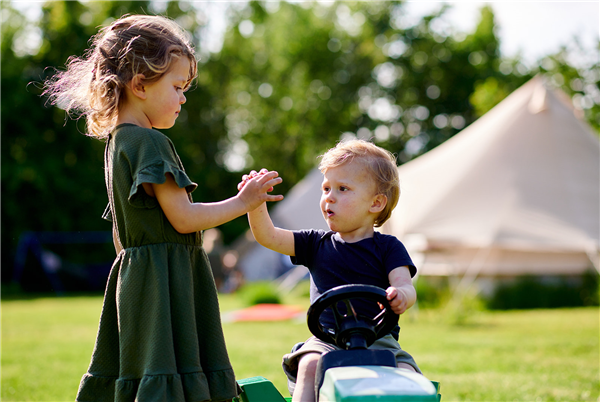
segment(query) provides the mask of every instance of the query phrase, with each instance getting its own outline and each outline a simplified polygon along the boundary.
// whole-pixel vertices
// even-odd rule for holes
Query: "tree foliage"
[[[399,2],[342,2],[327,6],[317,4],[309,8],[284,2],[275,12],[258,3],[253,3],[238,15],[219,56],[205,64],[200,83],[217,85],[222,89],[217,105],[224,117],[226,132],[221,163],[227,167],[245,166],[274,168],[286,173],[285,177],[292,185],[318,162],[317,157],[342,137],[354,136],[373,140],[393,152],[404,162],[440,144],[477,118],[478,112],[470,102],[471,96],[485,80],[493,78],[503,86],[502,98],[528,79],[530,75],[503,74],[498,71],[500,58],[492,10],[485,6],[476,31],[465,37],[453,36],[449,30],[436,29],[444,8],[438,14],[426,17],[415,27],[402,27],[398,22],[403,13],[403,4]]]
[[[46,107],[41,96],[40,82],[53,70],[47,66],[63,67],[69,56],[82,53],[90,36],[96,33],[96,26],[108,18],[115,18],[127,10],[143,10],[144,2],[89,3],[89,7],[76,1],[45,3],[39,27],[42,33],[42,43],[38,52],[32,56],[17,57],[15,53],[15,37],[26,24],[24,17],[10,8],[3,8],[2,41],[1,113],[2,151],[1,189],[2,193],[2,267],[11,267],[14,250],[21,233],[25,231],[59,231],[110,230],[110,226],[99,218],[107,202],[103,176],[103,143],[84,136],[83,122],[66,121],[64,110]],[[90,7],[102,7],[92,11]]]
[[[42,8],[42,19],[36,24],[28,21],[8,3],[2,2],[1,82],[2,178],[2,221],[3,267],[9,266],[18,235],[27,230],[58,230],[63,231],[110,230],[110,225],[99,218],[107,202],[103,178],[103,143],[83,135],[85,122],[68,120],[62,110],[44,105],[39,84],[56,68],[62,68],[70,55],[81,55],[98,28],[126,13],[160,13],[175,19],[191,33],[203,57],[199,67],[199,77],[175,126],[166,132],[174,142],[190,177],[200,185],[194,196],[197,201],[217,201],[234,195],[242,171],[264,167],[280,171],[285,181],[276,191],[284,193],[318,163],[318,156],[344,137],[368,138],[398,155],[400,162],[408,161],[447,140],[537,73],[547,76],[549,83],[568,92],[583,117],[598,131],[600,127],[598,60],[593,60],[582,69],[571,64],[572,49],[565,49],[540,61],[539,66],[527,69],[518,57],[510,61],[501,57],[492,8],[484,7],[475,31],[463,35],[441,21],[446,8],[423,18],[416,26],[405,25],[403,2],[274,3],[266,2],[232,3],[227,15],[228,25],[221,51],[212,54],[202,47],[211,17],[203,8],[187,2],[111,1],[94,2],[48,1]],[[248,227],[243,217],[223,226],[226,242],[230,242]],[[28,52],[23,37],[31,29],[39,31],[42,42],[36,51]]]

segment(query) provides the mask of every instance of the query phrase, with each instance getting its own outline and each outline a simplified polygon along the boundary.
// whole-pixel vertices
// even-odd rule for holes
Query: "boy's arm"
[[[294,256],[295,250],[294,236],[292,231],[287,230],[275,227],[268,213],[266,202],[248,213],[249,224],[253,234],[257,242],[267,248],[285,255]]]
[[[391,270],[388,276],[391,286],[386,290],[387,294],[387,298],[389,301],[393,311],[397,314],[402,314],[416,303],[416,291],[413,285],[409,268],[406,266],[402,266]]]

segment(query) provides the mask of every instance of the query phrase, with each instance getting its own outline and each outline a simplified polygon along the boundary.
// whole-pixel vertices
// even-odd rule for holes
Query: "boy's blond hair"
[[[398,171],[397,170],[396,159],[392,153],[372,143],[362,140],[351,140],[338,143],[336,147],[332,148],[323,155],[319,168],[322,173],[326,173],[328,169],[334,168],[356,160],[364,165],[367,170],[375,180],[376,186],[376,194],[381,194],[386,196],[387,200],[387,204],[375,220],[374,226],[379,227],[390,218],[392,212],[398,202],[400,192]]]

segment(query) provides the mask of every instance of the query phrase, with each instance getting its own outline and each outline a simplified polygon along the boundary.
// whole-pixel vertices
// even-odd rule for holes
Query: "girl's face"
[[[372,209],[377,197],[375,184],[371,176],[360,162],[352,161],[336,167],[328,169],[324,174],[324,179],[322,185],[322,194],[320,204],[323,215],[330,229],[339,233],[343,238],[372,232],[374,221],[377,215]]]
[[[157,81],[144,85],[147,96],[144,109],[145,114],[152,127],[160,129],[167,129],[172,127],[181,110],[181,105],[185,103],[184,89],[189,79],[190,63],[189,59],[185,57],[175,57],[168,72]]]

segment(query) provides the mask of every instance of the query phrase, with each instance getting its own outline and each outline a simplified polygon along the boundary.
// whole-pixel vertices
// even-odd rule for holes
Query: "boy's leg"
[[[416,372],[415,368],[409,364],[400,362],[401,363],[397,363],[397,367],[400,368],[408,369],[414,372]]]
[[[422,374],[412,356],[402,349],[395,338],[391,335],[387,335],[379,339],[373,344],[368,349],[377,350],[383,349],[392,351],[396,357],[397,367],[401,368],[405,368],[418,373]]]
[[[292,402],[311,402],[315,401],[315,375],[318,362],[321,354],[317,353],[306,353],[300,357],[298,368],[296,387],[293,394]]]

